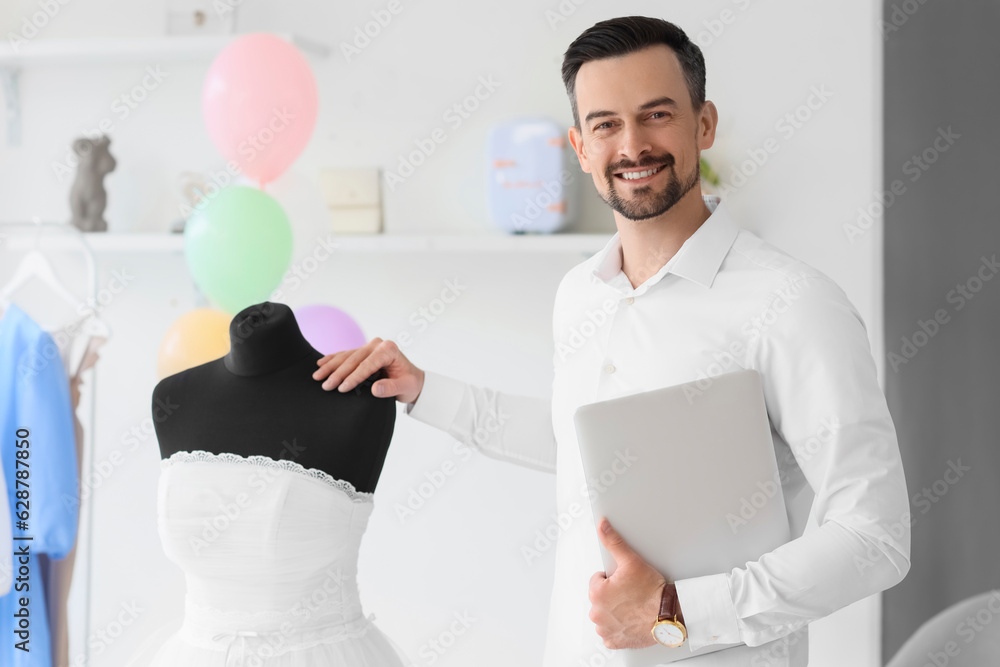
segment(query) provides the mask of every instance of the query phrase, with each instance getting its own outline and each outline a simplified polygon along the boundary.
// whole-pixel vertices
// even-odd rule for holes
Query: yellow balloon
[[[199,308],[183,314],[170,326],[164,335],[159,348],[157,364],[159,379],[166,377],[219,358],[227,354],[230,348],[229,328],[232,316],[227,313],[207,308]]]

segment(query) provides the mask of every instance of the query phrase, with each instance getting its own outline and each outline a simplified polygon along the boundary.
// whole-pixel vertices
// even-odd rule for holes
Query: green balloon
[[[234,314],[248,306],[265,301],[278,286],[289,267],[292,253],[292,231],[286,214],[276,200],[259,189],[243,186],[231,186],[221,190],[197,207],[185,226],[185,253],[190,272],[200,289],[221,309]]]

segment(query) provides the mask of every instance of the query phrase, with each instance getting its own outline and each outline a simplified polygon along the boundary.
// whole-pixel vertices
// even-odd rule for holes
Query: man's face
[[[707,101],[700,113],[694,111],[681,66],[673,50],[663,44],[625,56],[588,62],[581,67],[576,77],[576,95],[581,128],[570,128],[570,138],[584,171],[592,174],[597,191],[612,208],[627,219],[642,220],[662,215],[700,184],[699,159],[701,151],[713,144],[717,116],[714,105]]]

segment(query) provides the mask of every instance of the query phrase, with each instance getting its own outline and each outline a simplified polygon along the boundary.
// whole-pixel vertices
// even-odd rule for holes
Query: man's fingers
[[[595,599],[601,585],[605,582],[607,578],[605,572],[595,572],[590,579],[588,585],[588,596],[591,603],[595,604]]]
[[[598,586],[607,580],[606,572],[599,571],[594,573],[591,577],[589,581],[589,586],[592,591]]]
[[[313,379],[322,379],[326,377],[339,365],[340,361],[338,355],[343,359],[344,352],[325,355],[317,360],[317,365],[320,366],[313,374]]]
[[[351,372],[356,369],[363,359],[370,354],[371,350],[381,339],[374,339],[366,345],[356,349],[341,352],[328,362],[326,367],[333,367],[333,371],[323,384],[323,388],[329,390],[340,385]],[[339,359],[338,355],[345,355]]]
[[[325,378],[337,369],[349,355],[356,350],[347,350],[327,355],[316,361],[321,366],[313,373],[312,377],[317,380],[321,380]]]
[[[385,341],[375,338],[372,342],[378,341],[375,347],[340,384],[338,391],[343,392],[351,390],[358,384],[373,374],[379,369],[387,365],[394,359],[396,347],[392,341]]]

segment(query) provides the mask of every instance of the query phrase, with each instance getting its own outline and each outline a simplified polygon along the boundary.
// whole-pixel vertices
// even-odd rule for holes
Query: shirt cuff
[[[453,378],[426,370],[424,370],[424,383],[418,398],[413,402],[405,404],[405,414],[438,429],[447,432],[453,424],[463,400],[466,389],[465,383]]]
[[[691,652],[712,644],[733,644],[742,642],[726,573],[718,574],[679,580],[675,582],[678,601],[683,616]]]

